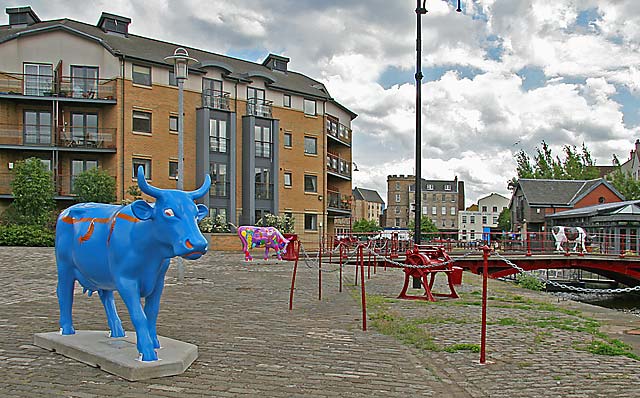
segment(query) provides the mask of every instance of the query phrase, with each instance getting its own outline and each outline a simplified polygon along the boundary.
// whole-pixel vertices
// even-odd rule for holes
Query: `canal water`
[[[564,292],[552,293],[563,298],[586,303],[598,306],[619,310],[619,311],[633,313],[640,316],[640,293],[636,292],[612,294],[584,293]]]

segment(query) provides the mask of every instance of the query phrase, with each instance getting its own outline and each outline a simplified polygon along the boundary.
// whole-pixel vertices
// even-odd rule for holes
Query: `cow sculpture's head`
[[[290,241],[283,237],[282,239],[277,242],[278,250],[279,254],[281,255],[285,255],[286,253],[286,249],[289,242]]]
[[[142,200],[137,200],[131,204],[132,211],[135,217],[141,220],[152,220],[153,224],[150,232],[160,241],[162,246],[169,249],[172,256],[179,256],[192,260],[196,259],[205,254],[208,248],[208,242],[198,228],[198,222],[208,214],[208,208],[201,204],[197,204],[193,201],[208,193],[211,182],[209,175],[206,175],[203,185],[195,191],[190,192],[170,189],[160,189],[152,186],[145,180],[143,168],[139,167],[137,173],[138,184],[142,192],[156,199],[155,204],[150,204]]]

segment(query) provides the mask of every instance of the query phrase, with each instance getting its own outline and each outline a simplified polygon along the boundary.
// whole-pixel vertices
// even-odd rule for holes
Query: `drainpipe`
[[[121,199],[124,200],[125,198],[125,157],[124,153],[125,149],[125,138],[124,140],[125,132],[125,72],[126,64],[125,60],[126,56],[122,53],[121,60],[121,83],[122,91],[121,98],[122,96],[121,107],[121,132],[120,136],[121,146],[121,166],[120,164],[121,172]]]

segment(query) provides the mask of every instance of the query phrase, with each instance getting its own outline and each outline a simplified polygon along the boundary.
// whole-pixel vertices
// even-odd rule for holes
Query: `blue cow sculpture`
[[[208,250],[208,243],[196,223],[208,214],[208,209],[202,204],[195,205],[194,200],[208,193],[211,182],[208,174],[201,188],[191,192],[160,189],[149,185],[145,179],[143,170],[140,166],[137,171],[138,184],[142,192],[156,199],[155,205],[139,199],[126,206],[91,203],[78,204],[65,209],[60,215],[57,221],[55,249],[58,273],[57,297],[59,302],[61,335],[70,335],[75,333],[72,320],[72,308],[75,280],[90,294],[97,290],[105,310],[111,337],[124,337],[125,333],[115,307],[113,290],[117,290],[128,310],[137,335],[137,348],[144,362],[158,360],[156,349],[160,347],[156,331],[156,324],[165,275],[172,257],[178,256],[192,260],[200,257]],[[141,298],[145,298],[144,309],[141,303]]]

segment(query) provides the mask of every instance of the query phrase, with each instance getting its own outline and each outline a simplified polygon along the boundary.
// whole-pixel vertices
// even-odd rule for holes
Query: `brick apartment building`
[[[109,171],[117,180],[117,200],[128,197],[127,190],[135,183],[134,172],[141,164],[150,183],[161,188],[175,188],[177,175],[178,91],[173,66],[163,60],[181,46],[129,33],[130,18],[103,13],[95,25],[68,19],[41,21],[30,7],[6,8],[10,24],[0,26],[0,196],[3,207],[11,201],[12,163],[30,157],[40,157],[53,173],[60,207],[71,204],[73,177],[90,168],[99,167]],[[202,182],[206,172],[211,175],[213,182],[210,192],[203,200],[213,214],[221,214],[235,224],[252,224],[265,212],[295,215],[297,233],[309,239],[321,232],[333,232],[334,219],[351,216],[351,121],[357,116],[333,99],[322,83],[288,68],[288,58],[271,54],[260,64],[186,47],[190,55],[200,62],[190,67],[184,94],[184,188],[191,191]]]
[[[384,206],[384,202],[377,191],[358,187],[353,188],[353,197],[354,201],[353,208],[353,222],[363,219],[375,221],[380,225],[380,219]]]
[[[465,196],[464,191],[464,181],[459,181],[456,176],[453,180],[422,180],[422,215],[431,219],[441,232],[458,232],[458,212],[464,209]],[[415,176],[407,175],[388,175],[387,180],[387,190],[388,194],[387,207],[385,214],[385,228],[407,228],[410,221],[414,219],[415,187]]]

